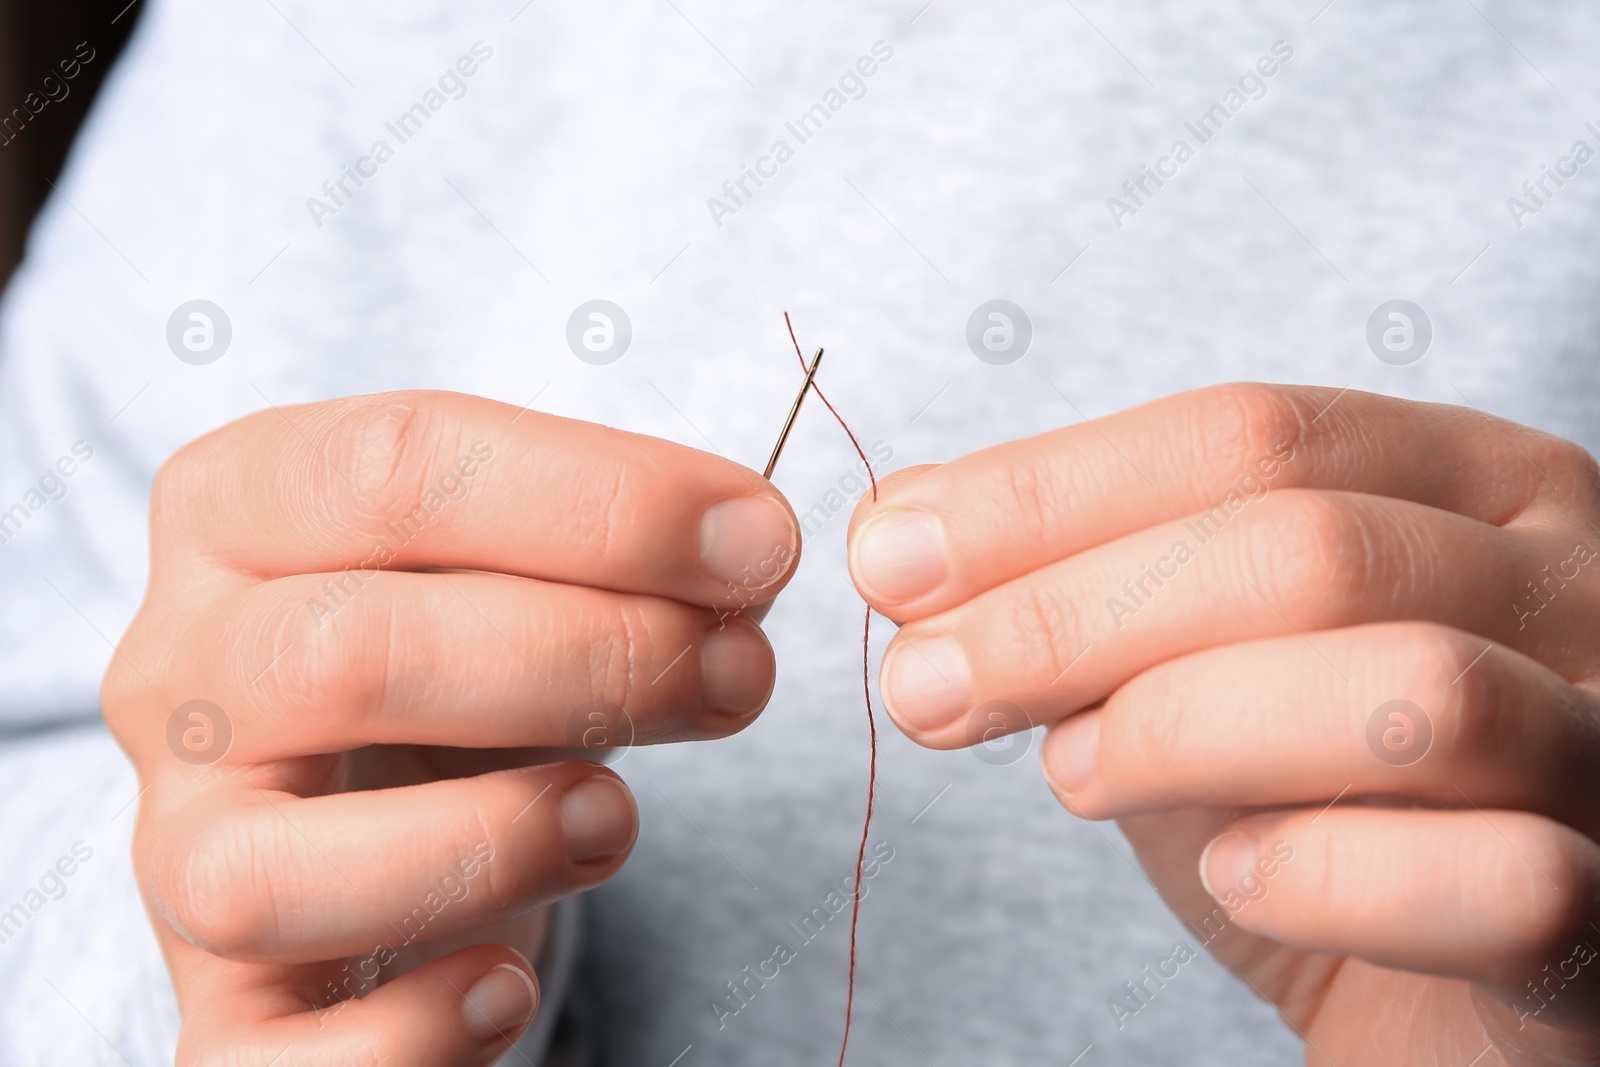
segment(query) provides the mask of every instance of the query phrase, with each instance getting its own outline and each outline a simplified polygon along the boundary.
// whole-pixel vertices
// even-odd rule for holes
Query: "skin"
[[[1600,1058],[1599,794],[1591,783],[1600,753],[1600,643],[1600,475],[1579,446],[1469,410],[1324,389],[1234,385],[1174,396],[1116,415],[888,477],[852,517],[850,567],[863,597],[902,626],[886,653],[881,680],[886,708],[909,737],[933,749],[953,749],[984,739],[997,700],[1023,710],[1010,726],[1046,724],[1043,770],[1061,804],[1081,818],[1119,820],[1152,882],[1191,932],[1305,1038],[1308,1065],[1581,1065]],[[1419,715],[1368,723],[1389,700],[1411,701],[1431,728],[1431,744],[1418,744]],[[1167,578],[1125,591],[1163,558]],[[1212,512],[1204,539],[1185,524]],[[1180,564],[1171,553],[1180,538],[1194,550]]]
[[[1041,753],[1050,787],[1075,815],[1120,821],[1156,887],[1206,947],[1282,1012],[1316,1064],[1584,1064],[1600,1054],[1592,958],[1600,852],[1590,775],[1599,738],[1592,631],[1600,589],[1574,547],[1600,544],[1600,476],[1581,448],[1474,412],[1330,390],[1229,386],[1173,397],[1120,415],[891,476],[851,521],[851,571],[873,607],[903,624],[884,659],[884,703],[905,732],[928,747],[949,749],[992,737],[994,700],[1049,728]],[[546,903],[609,878],[624,860],[637,826],[627,798],[589,828],[581,860],[559,797],[610,772],[557,751],[587,744],[586,701],[620,703],[641,742],[717,738],[745,726],[771,693],[771,653],[751,622],[791,574],[799,537],[788,506],[753,472],[678,446],[451,394],[407,392],[256,414],[184,448],[160,473],[153,493],[150,591],[105,680],[105,714],[144,781],[134,862],[185,1013],[179,1063],[492,1063],[531,1016],[484,1034],[462,1000],[487,974],[532,973]],[[393,936],[394,923],[483,845],[493,856],[359,999],[331,1000],[322,991]],[[372,562],[372,546],[481,440],[494,457],[329,615],[307,608],[326,582]],[[700,556],[707,508],[752,497],[784,516],[765,536],[738,526],[739,586],[708,572]],[[233,740],[214,763],[179,759],[166,728],[175,708],[199,698],[225,709]],[[1368,731],[1375,712],[1396,699],[1414,703],[1432,738],[1415,757],[1396,761]],[[747,639],[733,680],[707,669],[709,634],[733,630]]]
[[[105,718],[142,778],[133,863],[184,1014],[179,1065],[490,1064],[525,1030],[538,1001],[534,971],[548,903],[603,882],[622,866],[638,828],[627,786],[590,757],[624,733],[640,744],[718,738],[748,726],[772,693],[773,654],[753,619],[784,585],[798,556],[798,522],[772,486],[750,470],[682,446],[456,394],[411,392],[339,400],[254,414],[186,446],[159,471],[152,494],[150,583],[144,604],[119,647],[102,689]],[[182,719],[175,742],[168,721],[194,699],[215,705],[207,721]],[[593,720],[594,701],[607,701],[623,715]]]

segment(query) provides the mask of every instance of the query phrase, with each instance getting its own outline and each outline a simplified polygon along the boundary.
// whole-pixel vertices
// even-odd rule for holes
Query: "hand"
[[[636,835],[636,808],[620,778],[593,762],[555,762],[560,750],[606,744],[608,730],[640,743],[723,737],[746,726],[768,699],[774,679],[772,650],[746,613],[776,596],[798,556],[794,513],[766,481],[728,461],[668,443],[456,394],[411,392],[332,401],[254,414],[183,448],[159,473],[152,493],[152,561],[147,599],[116,653],[102,690],[105,717],[144,782],[134,848],[134,865],[184,1013],[178,1063],[467,1065],[492,1062],[524,1031],[538,1004],[532,966],[545,904],[603,882],[621,867]]]
[[[1600,483],[1593,458],[1575,445],[1473,411],[1322,389],[1237,385],[1205,390],[888,478],[852,520],[850,564],[858,587],[877,610],[904,623],[882,661],[882,694],[893,719],[917,742],[944,750],[983,741],[992,724],[1052,724],[1041,750],[1046,774],[1062,804],[1087,819],[1118,818],[1158,890],[1202,943],[1274,1005],[1306,1040],[1308,1064],[1592,1064],[1600,1054],[1599,946],[1600,714],[1593,681],[1600,672]],[[1117,1022],[1131,1026],[1144,1000],[1127,995]]]

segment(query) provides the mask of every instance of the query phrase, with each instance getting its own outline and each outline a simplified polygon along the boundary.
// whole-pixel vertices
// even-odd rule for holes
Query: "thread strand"
[[[855,868],[855,885],[850,926],[849,957],[845,1022],[837,1067],[844,1067],[852,1021],[862,877],[874,806],[877,765],[877,735],[871,697],[870,666],[870,625],[872,610],[869,604],[865,611],[862,641],[862,678],[870,741],[869,760],[869,774],[866,810]],[[868,474],[873,501],[877,501],[878,493],[876,479],[872,467],[853,432],[816,383],[811,388],[822,401],[847,435]],[[789,314],[785,310],[784,319],[802,369],[806,369],[805,359],[797,340]]]

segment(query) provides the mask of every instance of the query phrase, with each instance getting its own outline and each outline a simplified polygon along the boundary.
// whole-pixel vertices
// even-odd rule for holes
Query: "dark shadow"
[[[145,6],[143,0],[0,0],[0,288],[21,259],[29,225],[49,195],[83,120],[116,58],[120,55]]]

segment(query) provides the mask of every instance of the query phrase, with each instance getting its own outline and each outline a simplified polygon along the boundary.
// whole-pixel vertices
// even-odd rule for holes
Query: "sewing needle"
[[[795,422],[803,401],[811,388],[823,354],[823,349],[819,347],[808,369],[802,386],[794,401],[764,472],[763,477],[770,479]]]

